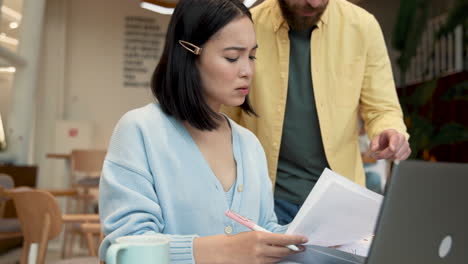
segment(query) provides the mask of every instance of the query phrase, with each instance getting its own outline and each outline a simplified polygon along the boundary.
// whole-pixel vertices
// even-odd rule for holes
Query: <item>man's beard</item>
[[[286,2],[286,0],[278,0],[284,18],[289,25],[291,29],[300,31],[313,28],[317,23],[320,19],[324,12],[328,4],[328,0],[323,6],[318,7],[314,9],[308,5],[306,7],[294,6],[289,6]],[[296,13],[298,9],[302,9],[304,11],[318,11],[316,15],[312,16],[301,16]]]

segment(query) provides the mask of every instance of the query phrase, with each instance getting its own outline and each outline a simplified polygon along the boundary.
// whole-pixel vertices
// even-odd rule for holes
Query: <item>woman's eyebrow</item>
[[[248,49],[246,47],[232,46],[233,47],[229,47],[222,49],[225,51],[229,50],[244,51]],[[258,44],[257,44],[251,49],[253,50],[258,48]]]

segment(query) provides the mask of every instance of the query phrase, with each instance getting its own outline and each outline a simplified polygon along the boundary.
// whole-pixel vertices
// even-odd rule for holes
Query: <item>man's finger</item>
[[[401,160],[405,160],[410,156],[411,152],[412,152],[410,148],[408,148],[406,153],[403,155],[402,156],[400,159]]]
[[[394,133],[396,134],[390,134],[392,135],[387,134],[388,137],[389,135],[389,147],[392,151],[397,152],[401,146],[403,142],[403,136],[398,133]]]
[[[400,160],[401,160],[405,153],[406,154],[408,150],[408,148],[404,143],[398,150],[394,156],[393,159]]]
[[[388,159],[392,157],[396,153],[393,151],[388,147],[383,150],[382,151],[373,153],[372,156],[376,159]]]
[[[380,135],[376,136],[372,139],[372,140],[370,144],[370,150],[373,152],[375,152],[379,150],[379,147]]]

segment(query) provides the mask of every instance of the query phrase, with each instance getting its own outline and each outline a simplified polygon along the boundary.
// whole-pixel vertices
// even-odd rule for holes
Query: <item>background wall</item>
[[[0,112],[4,125],[8,120],[8,115],[10,107],[11,90],[13,79],[14,74],[10,73],[0,72]],[[9,37],[17,37],[18,29],[13,30],[7,27],[7,26],[11,20],[7,19],[6,15],[0,14],[0,32],[8,31]],[[8,5],[8,7],[14,10],[22,10],[22,0],[0,0],[0,5]],[[16,50],[16,46],[2,42],[0,45],[5,48],[9,50]],[[8,67],[12,65],[4,59],[0,58],[0,67]]]
[[[9,73],[8,74],[4,73],[5,74],[0,74],[0,113],[2,117],[2,119],[4,123],[8,122],[8,114],[10,107],[11,88],[12,84],[13,75]]]
[[[44,33],[40,80],[37,93],[36,132],[34,149],[35,159],[39,167],[39,186],[62,187],[65,183],[63,179],[63,161],[47,159],[46,154],[54,151],[54,132],[56,121],[61,120],[90,121],[93,127],[93,133],[92,144],[94,148],[105,149],[117,121],[123,114],[131,109],[145,105],[153,100],[150,89],[144,88],[129,88],[123,86],[123,75],[125,44],[125,17],[129,16],[148,17],[155,19],[162,32],[166,31],[170,17],[157,14],[140,8],[138,0],[82,0],[78,1],[68,0],[48,0]],[[155,60],[150,68],[156,67],[157,61]]]
[[[68,88],[66,94],[64,118],[74,120],[92,120],[95,126],[95,147],[103,148],[107,147],[108,139],[116,122],[121,115],[130,109],[138,107],[152,100],[149,88],[123,88],[122,83],[123,66],[125,15],[156,17],[159,22],[166,26],[169,16],[158,16],[154,13],[145,11],[138,6],[139,1],[119,0],[102,0],[98,1],[90,0],[71,1],[71,2],[67,51],[68,60],[66,65],[67,73],[66,85]],[[152,68],[156,66],[155,60]]]

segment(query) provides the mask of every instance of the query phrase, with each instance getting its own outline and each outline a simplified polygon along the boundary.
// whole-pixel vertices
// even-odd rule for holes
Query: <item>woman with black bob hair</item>
[[[108,247],[117,237],[144,234],[166,234],[171,238],[170,249],[172,263],[274,263],[293,253],[286,245],[306,243],[305,237],[281,234],[288,228],[278,224],[273,208],[272,186],[268,173],[264,151],[255,135],[219,112],[221,105],[240,106],[248,113],[256,115],[248,100],[248,94],[254,71],[257,44],[250,12],[239,0],[181,0],[175,9],[169,25],[163,54],[153,76],[152,91],[158,101],[126,113],[117,124],[111,139],[107,155],[104,163],[100,185],[100,213],[105,239],[101,245],[100,255],[103,260]],[[251,219],[273,233],[251,231],[223,215],[228,209]]]
[[[169,24],[165,47],[159,63],[154,73],[152,81],[152,92],[159,102],[162,110],[180,120],[186,121],[195,128],[203,130],[212,130],[218,127],[218,121],[223,122],[224,117],[210,108],[205,98],[202,81],[197,63],[199,56],[192,51],[206,43],[211,37],[232,20],[242,15],[252,21],[250,11],[239,1],[180,1],[174,13],[171,21],[177,22]],[[250,114],[255,114],[249,102],[247,94],[240,108]],[[191,10],[188,14],[187,10]]]

